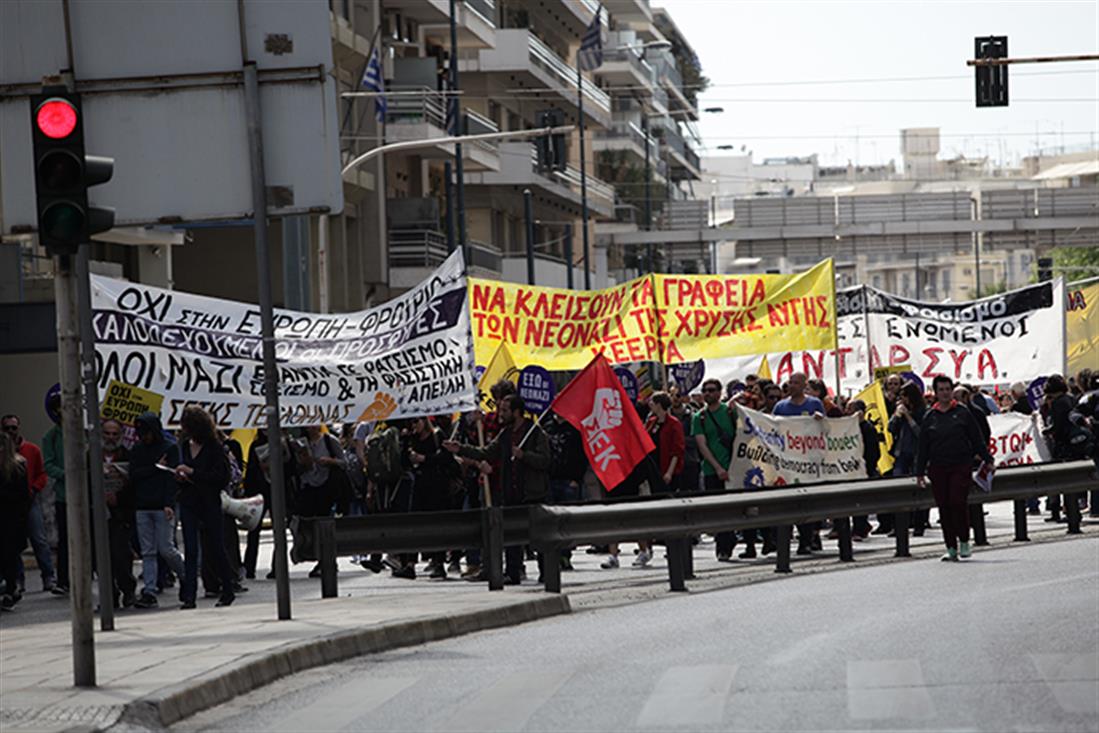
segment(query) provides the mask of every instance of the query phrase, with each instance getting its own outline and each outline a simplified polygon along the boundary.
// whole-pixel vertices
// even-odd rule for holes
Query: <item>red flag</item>
[[[654,445],[622,385],[604,356],[600,354],[557,395],[550,409],[573,425],[581,434],[586,454],[594,471],[604,485],[612,489],[625,480],[636,466],[654,449]]]

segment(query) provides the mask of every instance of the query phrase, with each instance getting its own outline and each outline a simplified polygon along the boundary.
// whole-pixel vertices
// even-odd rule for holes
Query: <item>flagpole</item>
[[[537,428],[541,429],[539,424],[541,419],[550,412],[550,408],[548,408],[537,416],[534,420],[531,426],[517,447],[520,449],[524,446],[527,440],[534,431]]]

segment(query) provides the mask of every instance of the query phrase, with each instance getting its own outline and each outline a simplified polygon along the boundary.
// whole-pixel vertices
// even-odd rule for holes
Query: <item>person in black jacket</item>
[[[847,415],[858,415],[860,431],[863,441],[863,455],[868,478],[876,478],[880,475],[878,467],[881,456],[881,437],[873,425],[865,418],[866,406],[864,400],[856,399],[849,402],[846,407]],[[871,531],[871,526],[867,515],[860,515],[852,518],[852,539],[859,541],[864,540],[868,537]],[[835,539],[830,532],[829,537]]]
[[[972,480],[971,472],[975,455],[992,464],[987,441],[982,436],[970,409],[953,400],[954,384],[948,376],[936,376],[932,382],[937,403],[926,414],[920,427],[916,469],[918,484],[925,487],[925,471],[930,479],[931,487],[940,516],[947,551],[942,560],[951,561],[971,556],[967,497]]]
[[[26,520],[31,500],[31,494],[26,461],[18,452],[12,439],[7,433],[0,433],[0,566],[5,584],[3,594],[0,598],[0,609],[9,612],[22,597],[18,584],[18,575],[21,562],[21,554],[26,544]]]
[[[180,579],[184,574],[184,560],[173,542],[177,486],[172,473],[179,463],[179,446],[165,439],[160,419],[155,413],[147,412],[136,418],[135,427],[138,438],[130,453],[130,479],[136,507],[136,523],[143,563],[142,568],[144,587],[141,595],[134,606],[138,608],[155,608],[158,604],[157,597],[158,559],[162,559]]]
[[[181,462],[175,472],[180,487],[179,501],[185,548],[185,572],[180,594],[183,609],[194,609],[197,589],[199,541],[200,533],[205,533],[212,557],[204,558],[205,562],[212,562],[221,582],[221,593],[216,606],[229,606],[234,600],[234,578],[230,570],[222,541],[222,527],[221,492],[230,483],[230,471],[227,457],[217,438],[213,421],[209,413],[197,406],[188,406],[182,413],[180,425],[187,437],[181,446]]]

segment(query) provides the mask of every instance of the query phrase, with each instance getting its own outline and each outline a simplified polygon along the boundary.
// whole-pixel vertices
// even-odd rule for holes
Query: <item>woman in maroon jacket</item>
[[[685,439],[682,423],[671,413],[672,399],[667,392],[655,392],[650,399],[651,413],[645,423],[645,427],[657,449],[659,472],[666,492],[674,492],[679,490],[679,477],[683,470],[685,453]],[[654,493],[661,493],[661,488],[653,487]]]
[[[932,409],[928,410],[921,422],[916,461],[917,478],[921,487],[925,485],[925,471],[930,479],[931,487],[939,511],[947,552],[941,560],[950,561],[970,557],[968,507],[967,498],[972,480],[973,459],[976,455],[989,464],[993,462],[989,449],[969,408],[953,400],[954,384],[948,376],[936,376],[932,382],[936,400]]]

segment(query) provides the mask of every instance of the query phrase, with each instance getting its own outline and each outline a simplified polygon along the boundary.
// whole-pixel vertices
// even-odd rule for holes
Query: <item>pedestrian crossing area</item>
[[[264,707],[251,709],[248,728],[275,731],[322,730],[424,730],[450,733],[537,730],[698,730],[803,728],[821,730],[901,728],[944,730],[992,729],[958,714],[957,697],[973,700],[992,695],[1024,698],[1030,711],[1065,725],[1064,730],[1087,729],[1099,713],[1099,650],[1086,653],[1020,655],[1018,668],[1006,676],[929,678],[925,665],[941,671],[941,660],[926,662],[916,659],[838,660],[832,682],[805,683],[783,666],[784,684],[761,684],[757,666],[750,664],[694,664],[670,666],[658,674],[647,673],[624,688],[581,665],[569,669],[539,667],[495,669],[473,668],[450,680],[444,671],[408,676],[386,663],[312,685],[308,693],[296,692],[291,710],[261,724]],[[816,701],[827,720],[792,719],[795,706],[804,712],[806,699]],[[440,686],[464,691],[455,698],[439,694]],[[193,729],[217,730],[217,725],[199,726]],[[980,701],[971,712],[980,712]]]

